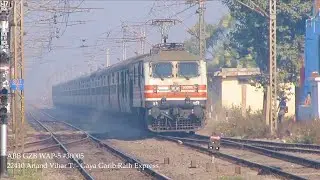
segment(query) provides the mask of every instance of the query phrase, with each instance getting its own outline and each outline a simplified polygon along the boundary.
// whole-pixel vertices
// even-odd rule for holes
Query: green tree
[[[191,53],[196,54],[194,55],[199,55],[199,23],[196,23],[188,32],[190,35],[191,33],[191,38],[186,40],[185,41],[184,43],[187,50]],[[215,25],[207,24],[205,24],[206,28],[206,35],[207,48],[208,46],[209,38],[212,36],[217,28]]]
[[[239,56],[237,51],[231,47],[229,34],[234,27],[235,29],[235,22],[231,15],[229,14],[222,17],[218,24],[214,25],[206,24],[206,44],[207,52],[211,53],[212,59],[207,63],[209,72],[213,72],[223,67],[225,68],[230,67],[256,67],[253,57],[249,54],[243,57]],[[189,32],[193,36],[185,42],[186,49],[190,52],[194,54],[199,54],[199,43],[198,39],[199,35],[199,27],[198,23],[192,27]]]
[[[277,66],[279,70],[279,77],[278,75],[279,82],[291,82],[296,83],[298,80],[298,75],[299,71],[301,54],[303,53],[304,48],[305,21],[311,13],[312,7],[312,0],[283,0],[278,2],[277,9]],[[223,3],[229,7],[231,16],[236,20],[236,28],[231,33],[231,47],[236,50],[240,57],[244,57],[251,54],[257,65],[261,69],[264,74],[265,75],[259,78],[259,83],[262,87],[266,87],[268,77],[269,51],[269,20],[250,9],[241,5],[237,2],[233,0],[223,0]],[[269,12],[268,5],[269,5],[268,1],[262,0],[255,0],[254,2],[266,12]]]
[[[304,50],[305,21],[311,13],[312,9],[312,0],[280,0],[277,5],[277,55],[278,83],[285,82],[292,82],[296,84],[298,81],[301,54],[303,54]],[[229,8],[231,16],[236,20],[236,28],[230,33],[231,39],[230,46],[237,51],[237,53],[241,58],[251,54],[257,65],[262,70],[262,75],[255,79],[255,85],[264,89],[264,108],[266,105],[266,88],[269,81],[268,71],[269,57],[269,20],[256,12],[244,6],[233,0],[223,0],[223,3]],[[264,12],[269,12],[269,1],[263,0],[256,0],[254,1]],[[278,94],[279,96],[282,89],[278,89]]]
[[[236,22],[229,13],[228,15],[223,16],[218,25],[217,29],[212,35],[209,39],[209,45],[211,45],[212,49],[212,54],[213,58],[211,62],[208,63],[208,70],[210,71],[214,71],[222,67],[225,68],[232,67],[230,68],[241,67],[256,67],[255,63],[251,55],[249,54],[243,57],[240,57],[236,50],[231,46],[230,32],[236,27]]]

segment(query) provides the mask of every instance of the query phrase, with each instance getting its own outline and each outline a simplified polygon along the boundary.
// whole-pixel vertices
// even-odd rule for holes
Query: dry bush
[[[291,136],[285,138],[287,142],[291,143],[295,143],[314,144],[320,144],[320,130],[319,132],[320,126],[320,121],[307,121],[303,122],[297,122],[289,125],[286,129],[284,128],[282,129],[285,130],[287,129],[291,134]]]
[[[262,111],[253,112],[253,111],[249,109],[243,115],[240,107],[234,106],[230,108],[215,108],[214,113],[217,120],[210,123],[213,131],[217,132],[222,133],[226,136],[239,136],[245,138],[260,138],[269,136],[269,130],[265,123],[265,119],[263,115]]]
[[[220,108],[217,106],[213,108],[213,117],[208,119],[207,125],[204,130],[205,134],[209,135],[213,132],[221,133],[225,136],[231,137],[252,138],[270,138],[270,128],[266,125],[264,116],[262,111],[258,111],[254,112],[249,109],[243,114],[240,107],[236,106],[229,108]],[[320,120],[314,121],[294,122],[292,117],[288,117],[290,118],[285,118],[285,120],[282,124],[278,135],[287,142],[290,143],[320,144]]]

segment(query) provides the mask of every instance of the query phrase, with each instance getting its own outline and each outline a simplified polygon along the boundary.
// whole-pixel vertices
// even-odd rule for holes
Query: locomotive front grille
[[[150,130],[155,131],[175,131],[179,130],[184,131],[188,130],[193,131],[198,129],[202,127],[203,125],[203,121],[199,120],[183,119],[179,119],[174,122],[166,120],[155,120],[150,124],[149,125]]]

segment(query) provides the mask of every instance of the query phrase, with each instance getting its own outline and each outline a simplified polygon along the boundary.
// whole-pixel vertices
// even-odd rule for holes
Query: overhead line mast
[[[206,32],[204,15],[205,9],[205,0],[199,0],[199,7],[197,13],[199,13],[199,54],[201,58],[201,60],[205,60],[206,50],[206,40],[205,36]]]
[[[270,131],[274,136],[278,130],[277,111],[277,104],[278,106],[277,98],[277,76],[276,53],[276,16],[277,18],[276,6],[277,0],[269,0],[269,13],[266,12],[251,0],[232,0],[252,10],[269,19],[269,86],[267,89],[267,97],[266,120],[266,124],[270,126]],[[213,0],[188,0],[185,2],[190,3],[197,2],[199,5],[198,14],[199,12],[199,48],[201,59],[205,60],[206,45],[205,32],[204,14],[205,6],[204,2]]]
[[[24,150],[24,141],[25,133],[24,122],[25,124],[24,95],[23,83],[24,79],[24,44],[23,40],[24,32],[23,25],[24,27],[24,0],[14,0],[13,3],[13,9],[12,9],[10,22],[11,38],[10,42],[11,46],[12,58],[11,63],[12,61],[11,70],[11,80],[15,81],[15,88],[13,87],[11,88],[13,95],[12,94],[13,99],[12,108],[13,130],[15,134],[15,151],[17,151],[18,144],[22,144],[21,151],[23,154]],[[19,83],[16,82],[19,81]]]
[[[24,152],[24,130],[25,132],[24,123],[24,88],[23,90],[24,82],[24,72],[23,39],[23,0],[0,0],[1,18],[1,46],[0,51],[6,55],[1,57],[1,68],[4,79],[1,79],[2,88],[1,95],[1,105],[5,107],[0,108],[1,126],[1,149],[0,176],[3,177],[7,176],[7,129],[8,119],[12,118],[11,125],[12,123],[12,131],[14,135],[15,142],[14,147],[16,152],[18,144],[22,144],[21,151]],[[8,93],[10,96],[10,105],[8,102]],[[10,36],[8,39],[8,32]],[[17,142],[20,140],[21,143]]]

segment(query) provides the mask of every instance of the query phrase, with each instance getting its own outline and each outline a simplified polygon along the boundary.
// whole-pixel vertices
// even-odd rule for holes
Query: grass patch
[[[42,168],[32,168],[31,166],[36,164],[38,164],[36,165],[44,163],[38,159],[24,159],[24,161],[22,163],[22,159],[8,159],[8,173],[10,177],[14,177],[15,180],[38,180],[42,179]],[[14,166],[15,165],[18,167],[14,168]],[[23,167],[23,164],[24,164],[25,167]],[[29,168],[28,166],[29,164]]]

